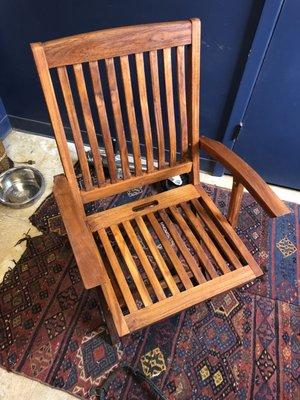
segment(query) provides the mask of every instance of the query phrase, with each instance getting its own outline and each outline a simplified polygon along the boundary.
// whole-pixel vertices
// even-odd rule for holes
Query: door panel
[[[282,9],[261,70],[257,80],[246,112],[243,121],[243,128],[235,146],[234,150],[262,175],[267,182],[293,188],[300,189],[300,126],[299,122],[300,112],[300,26],[299,22],[300,8],[300,0],[286,0]]]

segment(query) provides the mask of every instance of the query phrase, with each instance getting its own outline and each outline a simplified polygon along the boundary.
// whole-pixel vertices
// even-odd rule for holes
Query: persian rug
[[[140,370],[157,385],[169,400],[262,399],[300,399],[300,318],[299,293],[300,259],[299,206],[291,203],[291,214],[274,220],[268,218],[250,195],[245,194],[242,205],[237,231],[265,272],[264,276],[254,282],[193,307],[183,312],[124,338],[121,345],[111,346],[101,312],[97,289],[84,290],[53,195],[49,196],[31,218],[31,222],[42,232],[41,236],[28,239],[26,251],[13,269],[8,272],[0,286],[0,365],[9,370],[66,391],[82,399],[90,398],[90,388],[102,385],[114,370],[114,378],[110,381],[107,400],[128,399],[150,400],[154,398],[145,384],[139,384],[118,367],[125,363]],[[87,209],[88,213],[117,205],[150,194],[149,188],[135,190],[89,205]],[[227,209],[230,192],[209,186],[206,190],[224,213]]]

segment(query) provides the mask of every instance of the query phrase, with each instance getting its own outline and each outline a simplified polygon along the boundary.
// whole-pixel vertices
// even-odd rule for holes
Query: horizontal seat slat
[[[117,225],[111,226],[111,230],[114,236],[114,238],[124,259],[132,277],[139,294],[145,306],[149,306],[152,302],[151,298],[148,292],[144,282],[127,245],[121,232]]]
[[[104,230],[99,230],[98,234],[100,238],[102,243],[108,259],[110,263],[115,276],[123,296],[126,304],[130,312],[138,310],[131,292],[124,275],[116,255],[113,249],[107,234],[105,230]]]
[[[156,245],[153,238],[146,225],[142,218],[143,217],[137,217],[136,220],[138,226],[157,264],[162,274],[163,278],[167,284],[172,294],[179,293],[179,290],[174,279],[169,270],[162,255]]]
[[[235,252],[243,257],[246,262],[252,269],[256,276],[257,277],[262,275],[263,273],[261,269],[256,262],[244,243],[243,242],[229,223],[222,213],[215,204],[205,191],[201,185],[197,185],[196,187],[206,210],[209,210],[213,217],[215,223],[217,224],[221,231],[223,231]]]
[[[214,278],[218,276],[217,272],[214,267],[212,263],[196,237],[181,214],[176,207],[170,207],[170,210],[173,216],[176,220],[181,229],[196,252],[202,264],[205,269],[209,274],[211,278]]]
[[[123,314],[130,333],[219,294],[251,281],[257,276],[261,275],[260,267],[256,263],[242,242],[228,222],[203,189],[197,186],[187,185],[182,187],[158,194],[121,206],[110,209],[98,214],[97,219],[104,217],[101,223],[105,226],[98,231],[102,232],[110,228],[129,269],[131,279],[140,287],[136,290],[130,287],[131,295],[127,293],[125,301],[131,299],[131,309],[128,314]],[[130,252],[133,254],[132,246],[149,279],[148,283],[137,282],[137,270]],[[142,295],[144,306],[132,311],[132,298],[136,300]],[[138,209],[156,199],[160,203],[160,208],[156,209],[157,205],[152,208]],[[224,255],[231,261],[235,269],[231,271],[225,262]],[[157,297],[157,301],[150,298],[154,293]],[[182,256],[188,264],[181,264]],[[213,258],[221,270],[216,269]],[[151,256],[155,262],[156,268],[150,260]],[[191,253],[190,246],[195,250],[195,254]],[[132,209],[137,207],[138,211],[133,213]],[[172,239],[177,248],[173,248]],[[122,298],[118,304],[122,307]],[[204,275],[203,268],[208,273]],[[118,270],[114,269],[115,275]],[[119,228],[124,227],[125,231]]]
[[[199,267],[194,258],[187,247],[183,239],[177,230],[175,225],[173,224],[165,210],[161,210],[159,213],[162,219],[170,233],[177,246],[188,264],[190,269],[195,277],[197,279],[198,283],[202,283],[206,281],[205,277]]]
[[[195,228],[197,232],[197,233],[203,242],[222,271],[224,273],[230,272],[230,270],[227,265],[226,262],[213,242],[205,230],[199,219],[198,219],[192,211],[187,203],[186,203],[181,204],[181,205],[186,215],[189,219],[189,220]]]
[[[230,272],[197,286],[174,295],[150,306],[125,316],[125,320],[128,326],[130,331],[134,331],[172,315],[196,304],[211,298],[216,295],[222,293],[253,280],[255,278],[255,274],[249,266],[247,266],[240,269]]]
[[[155,231],[155,232],[169,257],[176,270],[179,277],[180,277],[181,281],[186,289],[193,287],[193,285],[185,269],[177,255],[165,233],[155,217],[153,213],[152,213],[147,216],[151,224]]]
[[[185,186],[151,196],[120,206],[116,207],[91,215],[86,218],[88,225],[93,232],[102,228],[106,228],[112,225],[116,224],[148,214],[150,212],[154,212],[172,205],[198,197],[198,194],[193,185],[187,185]],[[133,209],[138,209],[143,208],[135,212]],[[146,207],[153,204],[153,206]]]
[[[139,240],[130,222],[124,220],[123,225],[130,240],[140,260],[149,280],[149,281],[153,288],[155,294],[159,300],[166,298],[166,296],[160,283],[155,273]]]
[[[230,246],[226,240],[226,239],[215,224],[210,218],[205,211],[197,199],[193,199],[192,202],[196,209],[200,217],[210,231],[213,236],[219,244],[222,249],[232,264],[236,269],[241,268],[243,266],[233,250]]]

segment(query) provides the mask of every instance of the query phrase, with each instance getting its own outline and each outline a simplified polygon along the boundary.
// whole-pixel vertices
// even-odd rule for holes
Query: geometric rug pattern
[[[299,205],[289,203],[292,214],[270,221],[249,194],[245,194],[243,200],[237,231],[264,271],[264,276],[243,287],[218,296],[124,338],[121,345],[115,346],[111,345],[102,317],[97,289],[84,290],[53,196],[49,196],[32,217],[31,221],[44,234],[28,240],[26,251],[15,267],[7,273],[0,287],[0,366],[66,391],[82,399],[90,398],[89,391],[92,386],[100,386],[117,367],[125,363],[137,368],[161,388],[167,398],[171,400],[259,399],[300,399],[300,282],[300,234]],[[107,399],[147,400],[153,398],[146,385],[137,383],[120,368],[110,383]],[[87,212],[103,209],[148,195],[154,189],[142,188],[95,203],[88,208]],[[206,190],[223,212],[227,210],[230,192],[206,185]]]

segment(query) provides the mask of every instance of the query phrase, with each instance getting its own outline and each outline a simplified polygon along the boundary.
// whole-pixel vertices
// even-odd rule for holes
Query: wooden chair
[[[235,231],[244,186],[272,218],[285,214],[290,211],[249,165],[222,144],[199,135],[200,20],[192,20],[114,28],[31,45],[35,61],[48,108],[65,174],[54,178],[54,192],[84,284],[87,289],[100,286],[118,335],[121,337],[212,297],[250,281],[261,275],[262,271]],[[199,152],[200,148],[220,162],[233,174],[234,181],[227,219],[222,214],[204,190],[199,180]],[[190,183],[181,187],[87,216],[84,209],[85,204],[144,185],[151,184],[179,174],[189,174]],[[85,188],[79,188],[67,144],[58,95],[62,96],[74,139]],[[96,180],[92,177],[86,156],[80,123],[82,116],[94,162]],[[117,173],[115,152],[112,141],[112,131],[117,135],[122,174]],[[99,149],[96,132],[101,132],[107,160],[108,176],[104,173],[103,154]],[[134,162],[134,169],[130,168],[129,155]],[[59,90],[53,88],[59,80]],[[58,78],[54,79],[52,73],[58,73]],[[109,115],[114,117],[113,125]]]

